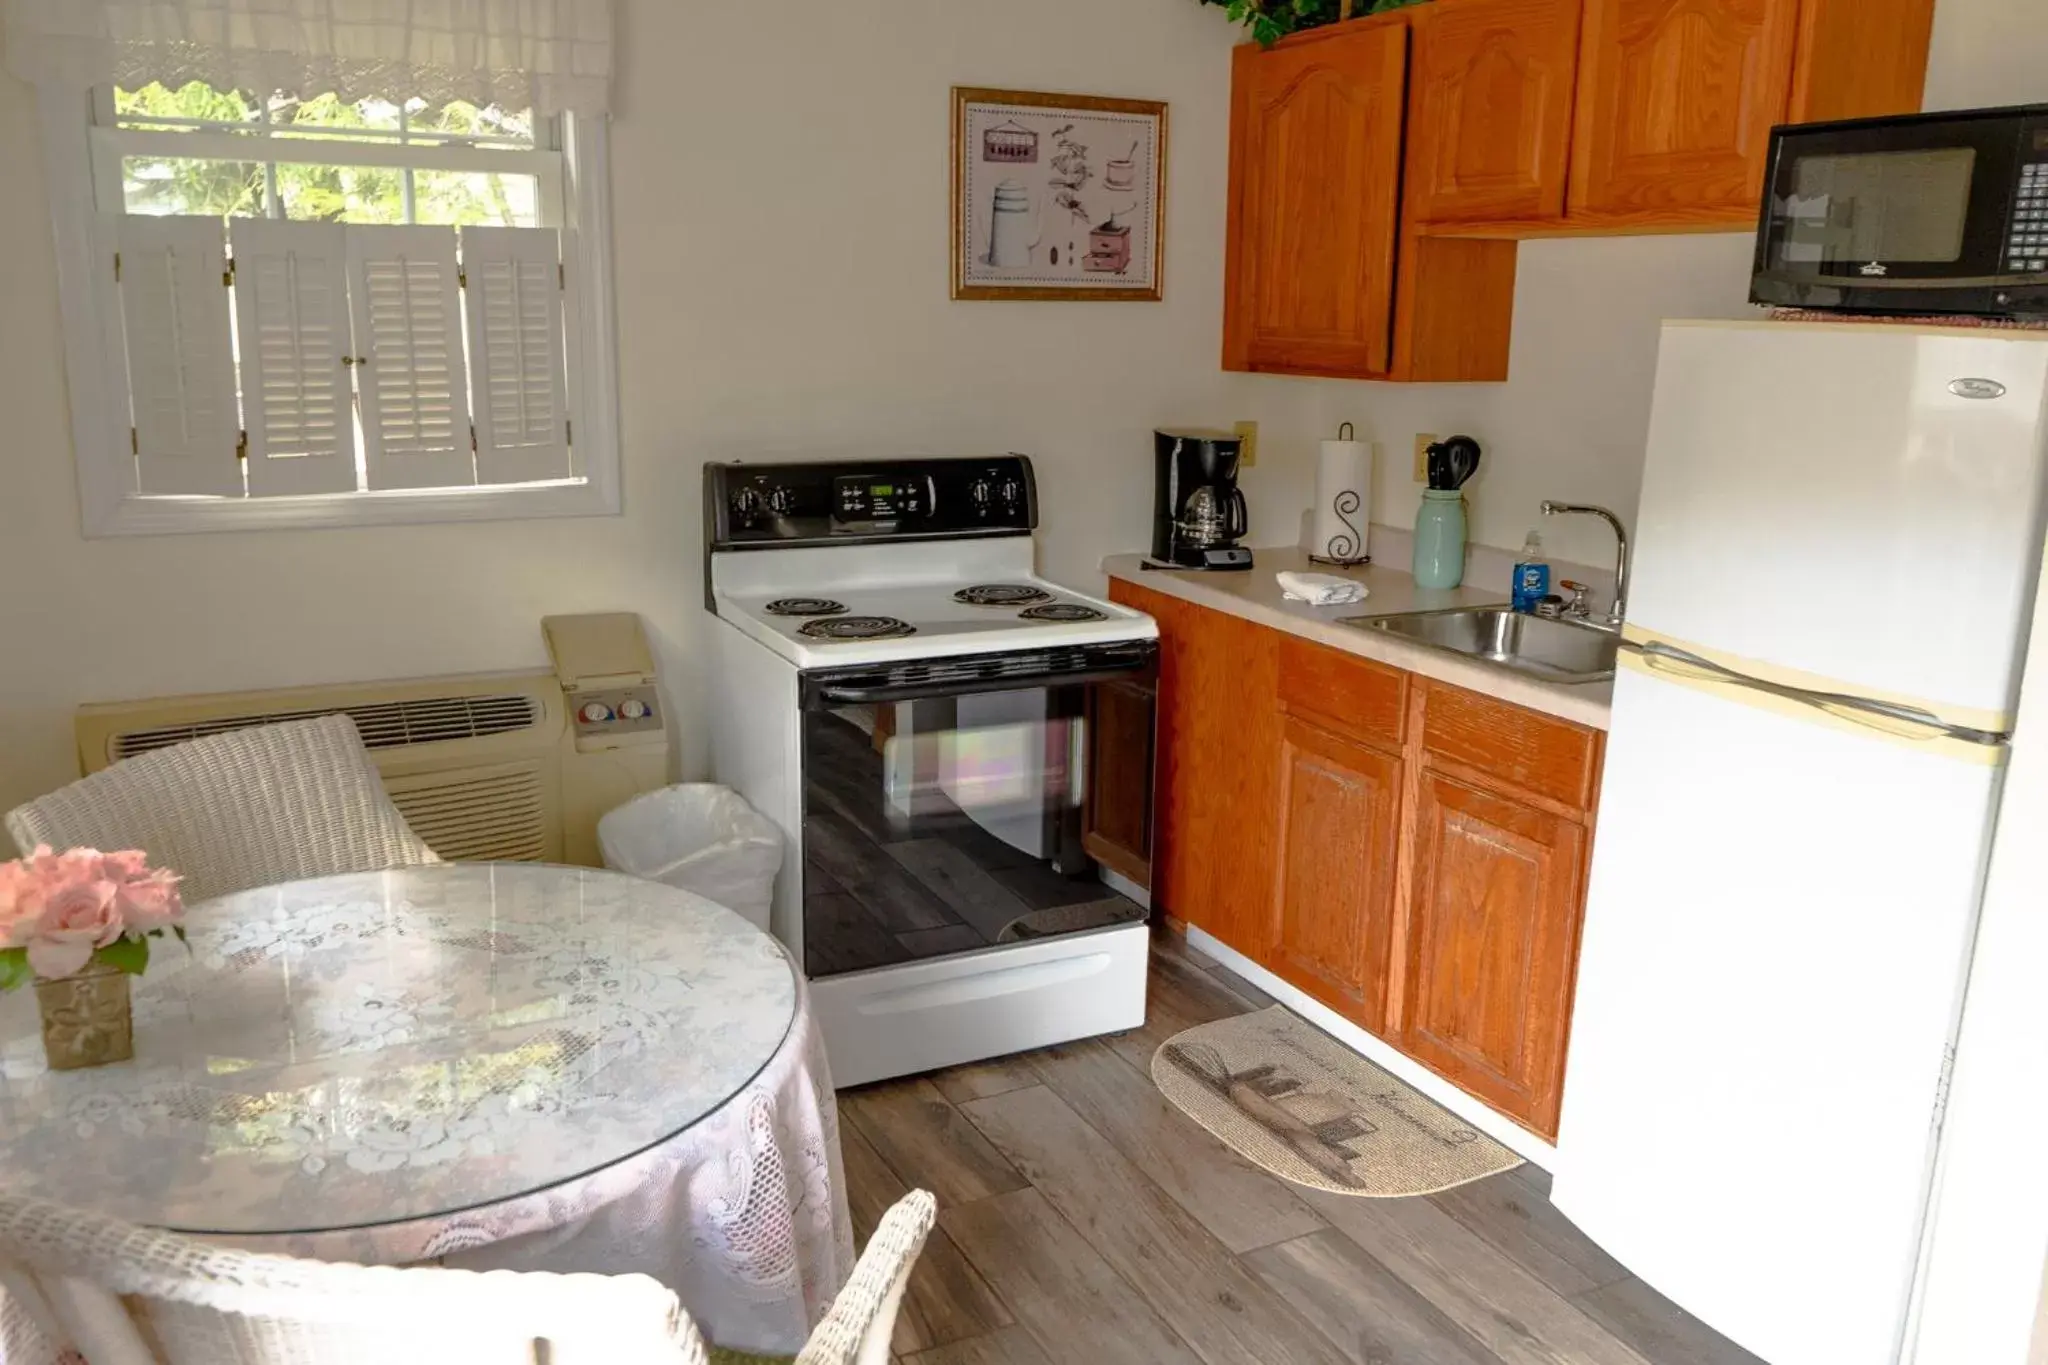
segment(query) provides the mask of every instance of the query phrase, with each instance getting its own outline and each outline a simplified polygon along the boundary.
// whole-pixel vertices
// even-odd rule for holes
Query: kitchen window
[[[62,92],[43,92],[87,533],[92,535],[580,515],[619,509],[603,119],[405,95],[359,98],[229,89],[194,82],[95,87],[85,110]]]

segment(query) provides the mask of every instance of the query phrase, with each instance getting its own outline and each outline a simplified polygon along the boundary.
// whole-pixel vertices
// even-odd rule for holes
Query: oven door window
[[[805,959],[808,975],[816,978],[1141,921],[1146,911],[1105,885],[1081,845],[1087,750],[1084,684],[1053,685],[864,702],[814,700],[803,713]]]
[[[1765,227],[1764,269],[1780,278],[1853,283],[1977,278],[1998,273],[2016,165],[2011,124],[1989,121],[1939,125],[1913,124],[1899,130],[1785,135],[1778,153]]]

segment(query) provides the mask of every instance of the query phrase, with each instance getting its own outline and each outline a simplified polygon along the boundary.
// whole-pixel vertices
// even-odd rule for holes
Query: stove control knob
[[[761,497],[758,491],[751,487],[743,487],[734,491],[731,497],[732,510],[742,521],[751,521],[758,515],[761,505]]]
[[[593,724],[609,721],[613,714],[610,707],[601,702],[594,701],[585,704],[579,711],[579,716],[582,721]]]
[[[618,715],[625,720],[637,720],[645,718],[648,714],[648,708],[645,703],[637,699],[629,698],[621,703],[618,709]]]
[[[1008,478],[1003,481],[1000,490],[1001,497],[1004,504],[1007,508],[1015,509],[1020,502],[1022,494],[1022,484],[1014,478]]]
[[[787,517],[794,511],[796,503],[794,491],[784,486],[778,486],[771,489],[767,496],[767,504],[770,511],[778,517]]]
[[[988,478],[977,478],[970,483],[968,491],[971,501],[978,507],[985,507],[990,501],[993,494],[993,486]]]

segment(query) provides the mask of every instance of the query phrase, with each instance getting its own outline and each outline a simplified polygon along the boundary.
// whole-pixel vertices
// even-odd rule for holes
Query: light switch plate
[[[1234,434],[1241,439],[1240,467],[1250,467],[1257,464],[1258,424],[1256,421],[1237,421],[1234,426]]]
[[[1428,479],[1427,449],[1441,440],[1439,435],[1432,433],[1419,433],[1415,438],[1413,476],[1415,483],[1426,483]]]

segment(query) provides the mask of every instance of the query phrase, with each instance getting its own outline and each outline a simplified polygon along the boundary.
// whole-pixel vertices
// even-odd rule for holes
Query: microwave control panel
[[[2014,210],[2008,236],[2006,266],[2009,273],[2037,273],[2048,271],[2048,130],[2033,133],[2027,160],[2023,161],[2014,201]]]

